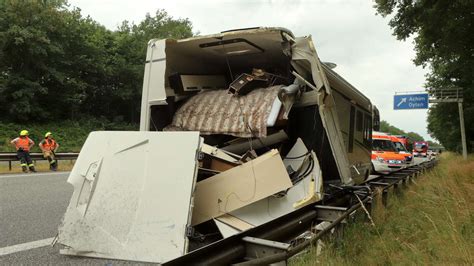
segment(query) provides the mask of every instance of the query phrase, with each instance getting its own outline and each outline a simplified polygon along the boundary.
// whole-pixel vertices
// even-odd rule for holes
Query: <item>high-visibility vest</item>
[[[56,147],[57,144],[56,143],[53,139],[48,139],[46,138],[42,146],[44,147],[42,148],[48,151],[53,151]]]
[[[19,137],[17,141],[15,143],[16,148],[18,151],[21,147],[24,151],[29,151],[30,143],[31,142],[29,138],[27,137]]]

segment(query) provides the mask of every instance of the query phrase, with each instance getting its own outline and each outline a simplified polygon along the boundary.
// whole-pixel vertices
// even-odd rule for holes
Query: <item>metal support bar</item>
[[[247,236],[242,239],[245,243],[246,251],[246,259],[249,260],[253,259],[260,258],[288,251],[290,244],[258,238],[252,237]],[[279,265],[286,265],[286,261],[284,260],[279,263]]]
[[[270,256],[249,261],[237,264],[240,265],[266,265],[284,260],[300,252],[312,244],[313,244],[324,235],[338,225],[341,221],[345,219],[353,212],[361,207],[361,203],[358,203],[354,205],[335,221],[325,228],[319,232],[313,237],[308,241],[302,243],[289,249],[289,252],[281,253]],[[368,197],[364,199],[361,201],[365,203],[370,199]]]
[[[343,215],[343,213],[347,211],[347,208],[342,207],[328,206],[320,205],[316,205],[315,207],[317,211],[317,219],[321,221],[326,221],[333,222]]]
[[[460,127],[461,135],[462,147],[463,151],[462,152],[464,160],[467,160],[467,147],[466,140],[465,127],[463,111],[463,104],[462,102],[458,102],[459,113],[460,121]]]
[[[346,190],[336,190],[335,192],[326,195],[327,199],[323,204],[329,204],[324,206],[318,205],[309,205],[276,219],[248,230],[213,243],[202,248],[196,249],[189,253],[172,261],[165,263],[165,265],[188,265],[192,264],[211,265],[225,265],[235,263],[239,265],[267,265],[273,263],[281,263],[311,245],[316,243],[322,236],[341,225],[344,220],[347,220],[363,205],[359,202],[349,207],[340,207],[342,196],[351,194]],[[366,182],[367,185],[379,186],[382,190],[374,190],[372,194],[361,199],[364,205],[368,204],[368,211],[376,204],[372,197],[380,195],[382,199],[382,204],[386,205],[388,196],[394,192],[395,187],[407,185],[419,172],[413,172],[396,180],[392,177],[387,179],[396,182]],[[324,218],[334,221],[326,221],[328,225],[315,232],[311,238],[302,242],[294,243],[291,247],[287,247],[285,243],[296,238],[306,231],[313,229],[315,222]],[[436,162],[429,162],[419,167],[419,171],[433,167]],[[263,250],[269,254],[245,261],[250,258],[252,254],[263,255]],[[257,245],[255,249],[247,245]]]
[[[463,89],[458,87],[449,87],[447,88],[431,89],[429,93],[432,98],[428,100],[431,103],[458,102],[458,106],[460,122],[461,140],[462,148],[462,152],[464,160],[467,160],[467,147],[465,131],[465,127],[463,109]]]
[[[387,176],[389,177],[383,177],[383,179],[394,180],[398,180],[403,178],[397,177],[393,177]]]
[[[382,186],[386,186],[390,185],[390,183],[380,182],[370,182],[371,185]]]

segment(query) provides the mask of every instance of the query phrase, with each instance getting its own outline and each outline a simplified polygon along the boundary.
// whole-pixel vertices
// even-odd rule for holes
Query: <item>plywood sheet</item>
[[[194,198],[194,208],[192,218],[192,225],[198,224],[253,203],[280,191],[284,190],[292,186],[292,184],[279,154],[277,150],[273,150],[253,160],[197,183]]]
[[[62,253],[76,255],[138,261],[162,263],[183,255],[187,250],[186,226],[190,223],[192,194],[195,182],[196,166],[196,156],[200,143],[199,132],[92,132],[86,141],[68,180],[74,187],[74,192],[59,231],[59,242],[67,247]]]
[[[244,231],[250,229],[254,227],[254,225],[248,223],[236,217],[229,214],[225,214],[215,219],[232,227],[241,231]]]
[[[315,154],[312,152],[314,163],[313,171],[305,178],[290,188],[285,196],[279,197],[268,197],[239,209],[230,213],[230,215],[255,226],[263,224],[294,211],[298,208],[322,199],[322,174],[319,163]],[[308,151],[301,139],[298,139],[294,146],[286,156],[290,158],[298,157],[307,153]],[[306,170],[306,165],[303,165],[304,157],[296,159],[285,159],[284,162],[286,166],[291,165],[293,169],[297,170],[300,167]]]

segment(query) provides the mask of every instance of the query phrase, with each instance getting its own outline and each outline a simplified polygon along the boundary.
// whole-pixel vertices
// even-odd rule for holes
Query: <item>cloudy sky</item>
[[[393,110],[393,96],[396,92],[424,90],[425,75],[426,71],[420,67],[415,67],[412,62],[415,55],[412,39],[405,42],[397,41],[387,23],[388,19],[377,16],[371,0],[320,0],[302,1],[264,0],[260,1],[238,0],[204,0],[196,1],[162,0],[69,0],[70,5],[81,8],[83,15],[88,15],[111,30],[115,30],[122,20],[132,21],[139,23],[147,13],[155,13],[157,9],[164,9],[174,18],[187,18],[193,23],[194,31],[204,35],[231,29],[260,26],[276,26],[288,28],[297,36],[312,35],[321,60],[337,63],[336,71],[367,96],[380,110],[382,119],[404,130],[417,132],[426,138],[430,138],[426,129],[427,110]]]

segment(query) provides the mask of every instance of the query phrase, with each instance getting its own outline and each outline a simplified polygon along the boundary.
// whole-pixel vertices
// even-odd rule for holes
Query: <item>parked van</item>
[[[391,136],[385,133],[379,132],[373,132],[372,137],[372,153],[371,158],[373,171],[377,173],[386,174],[399,170],[406,167],[406,162],[404,154],[400,154],[398,150],[392,141]]]
[[[413,154],[408,151],[404,144],[403,144],[401,139],[395,136],[391,135],[390,137],[392,141],[397,149],[399,153],[405,156],[405,161],[407,166],[410,166],[414,164]]]

